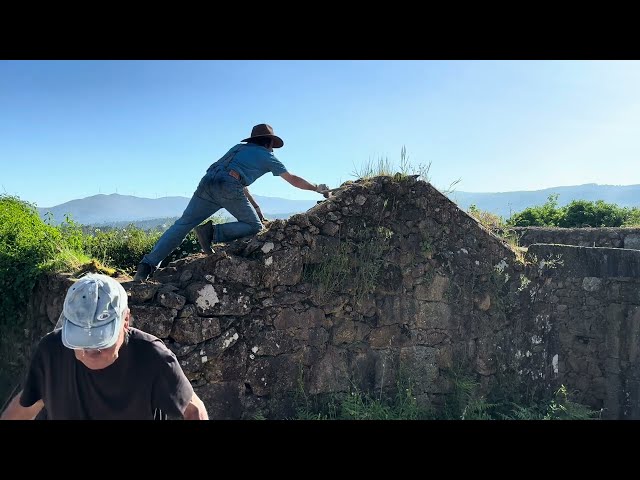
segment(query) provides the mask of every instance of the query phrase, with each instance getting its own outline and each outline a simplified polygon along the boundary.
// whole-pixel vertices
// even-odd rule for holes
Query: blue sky
[[[411,164],[431,164],[431,183],[443,190],[458,178],[457,190],[475,192],[527,190],[587,183],[623,185],[640,184],[640,61],[256,61],[0,61],[0,191],[45,207],[100,193],[119,193],[151,198],[177,195],[190,197],[207,167],[248,134],[255,123],[270,123],[286,145],[274,152],[293,174],[334,187],[354,177],[354,171],[383,156],[398,164],[402,146],[406,146]],[[253,194],[294,199],[316,199],[319,195],[303,191],[267,174],[250,187]]]

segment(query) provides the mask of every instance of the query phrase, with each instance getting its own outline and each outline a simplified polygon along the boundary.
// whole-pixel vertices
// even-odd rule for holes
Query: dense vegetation
[[[504,222],[508,226],[520,227],[535,226],[543,226],[569,228],[596,227],[623,227],[640,226],[640,208],[635,207],[629,208],[607,203],[601,200],[595,201],[575,200],[564,206],[558,206],[557,195],[550,195],[544,205],[529,207],[520,212],[514,214]]]

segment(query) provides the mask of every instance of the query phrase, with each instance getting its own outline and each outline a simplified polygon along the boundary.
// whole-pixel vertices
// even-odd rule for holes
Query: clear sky
[[[529,190],[587,183],[623,185],[640,184],[640,61],[124,61],[0,61],[0,191],[45,207],[100,193],[119,193],[151,198],[176,195],[190,197],[206,168],[236,143],[249,135],[252,125],[269,122],[286,145],[274,153],[291,172],[315,183],[337,186],[365,164],[385,156],[398,165],[403,145],[414,165],[431,163],[432,184],[443,190],[459,178],[456,190],[474,192]],[[294,199],[316,199],[319,195],[297,189],[268,173],[250,187],[253,194]]]

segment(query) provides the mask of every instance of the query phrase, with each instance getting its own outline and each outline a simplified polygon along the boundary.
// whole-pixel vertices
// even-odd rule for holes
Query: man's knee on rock
[[[263,227],[262,223],[254,223],[250,224],[251,232],[249,233],[253,234],[256,234],[260,232],[264,227]]]

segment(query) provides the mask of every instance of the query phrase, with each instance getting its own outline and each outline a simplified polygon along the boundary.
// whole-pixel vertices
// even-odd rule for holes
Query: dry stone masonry
[[[523,246],[527,246],[538,243],[549,244],[558,244],[591,247],[601,247],[620,248],[640,250],[640,228],[635,228],[631,227],[625,228],[604,227],[600,228],[563,228],[541,227],[517,227],[512,229],[515,233],[519,240],[519,244]]]
[[[214,419],[293,418],[297,393],[313,396],[358,390],[393,393],[399,375],[409,375],[414,382],[417,401],[439,409],[452,391],[451,371],[474,376],[485,393],[497,387],[544,393],[563,383],[593,407],[603,409],[604,418],[639,418],[640,374],[637,357],[640,323],[640,251],[605,248],[532,245],[524,256],[478,223],[428,183],[400,175],[346,183],[333,197],[287,220],[276,220],[256,236],[216,246],[214,255],[199,254],[175,262],[157,272],[148,283],[123,282],[129,294],[134,325],[159,337],[174,351]],[[34,297],[34,316],[56,323],[69,277],[58,287],[42,286]]]

